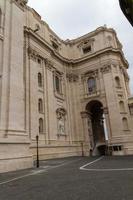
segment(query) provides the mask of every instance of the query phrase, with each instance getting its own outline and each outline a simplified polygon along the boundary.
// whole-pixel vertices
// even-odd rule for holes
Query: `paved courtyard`
[[[41,162],[41,165],[39,169],[32,169],[24,170],[2,174],[0,174],[0,200],[133,200],[133,156],[125,156],[123,157],[90,157],[92,158],[84,157],[78,157],[59,159],[50,160]]]

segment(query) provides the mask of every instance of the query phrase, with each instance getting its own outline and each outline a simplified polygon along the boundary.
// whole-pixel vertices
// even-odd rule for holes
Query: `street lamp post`
[[[39,167],[39,154],[38,143],[39,137],[40,136],[36,135],[36,144],[37,144],[36,148],[37,146],[36,150],[37,152],[35,153],[37,153],[36,166],[38,169]]]

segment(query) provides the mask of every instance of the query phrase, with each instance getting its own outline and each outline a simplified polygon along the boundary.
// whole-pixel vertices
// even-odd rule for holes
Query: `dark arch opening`
[[[104,128],[103,111],[103,106],[101,102],[96,100],[94,100],[90,102],[86,105],[86,109],[88,113],[89,111],[91,121],[92,133],[91,132],[92,136],[91,140],[92,148],[92,155],[105,155],[106,153],[106,148],[105,133]]]

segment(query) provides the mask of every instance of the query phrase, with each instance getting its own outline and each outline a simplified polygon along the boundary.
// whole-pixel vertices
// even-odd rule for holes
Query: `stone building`
[[[51,30],[47,23],[43,21],[38,13],[33,9],[27,6],[27,0],[1,0],[0,3],[0,172],[31,167],[36,157],[36,136],[39,135],[39,153],[40,159],[59,157],[85,155],[96,155],[108,153],[115,155],[122,155],[133,154],[133,98],[130,98],[129,81],[129,77],[127,73],[128,64],[122,51],[122,46],[117,37],[115,30],[105,27],[100,27],[89,33],[76,39],[63,41]]]

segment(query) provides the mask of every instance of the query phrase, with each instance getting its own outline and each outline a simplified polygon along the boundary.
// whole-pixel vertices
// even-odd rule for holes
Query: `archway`
[[[93,100],[87,104],[86,109],[89,114],[90,119],[91,123],[92,131],[91,136],[92,134],[91,140],[93,140],[94,141],[90,141],[92,145],[92,155],[105,155],[106,151],[106,145],[105,134],[104,125],[103,110],[103,106],[101,102],[96,100]]]

